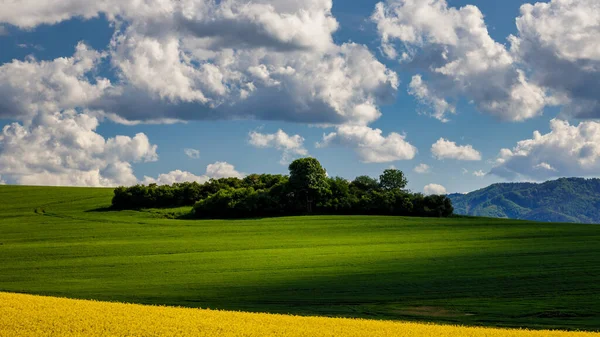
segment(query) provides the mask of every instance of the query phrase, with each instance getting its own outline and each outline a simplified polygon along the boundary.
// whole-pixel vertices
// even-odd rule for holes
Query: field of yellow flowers
[[[232,312],[195,309],[101,302],[6,293],[0,293],[0,336],[202,336],[346,336],[427,336],[446,337],[469,336],[536,337],[599,336],[600,334],[587,332],[531,331],[464,327],[352,319],[343,319]]]

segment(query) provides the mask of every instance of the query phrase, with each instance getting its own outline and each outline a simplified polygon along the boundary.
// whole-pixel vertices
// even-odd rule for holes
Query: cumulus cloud
[[[192,182],[205,183],[210,179],[207,175],[198,176],[186,171],[176,170],[168,173],[158,175],[158,178],[154,178],[147,176],[144,177],[142,183],[147,185],[150,184],[167,185],[171,185],[175,183]]]
[[[439,160],[447,159],[451,159],[467,161],[477,161],[481,160],[481,156],[480,152],[476,150],[470,145],[459,146],[454,142],[447,140],[441,137],[437,142],[432,145],[431,150],[434,157]]]
[[[101,95],[95,95],[89,90],[80,90],[89,97],[78,102],[78,107],[101,111],[115,121],[124,123],[172,120],[249,118],[331,124],[366,124],[380,117],[378,103],[392,101],[398,86],[398,76],[379,62],[365,46],[352,43],[334,44],[332,36],[339,26],[331,12],[332,0],[295,1],[289,0],[264,0],[249,2],[241,0],[215,1],[193,0],[155,0],[130,2],[113,0],[96,1],[92,4],[82,0],[61,0],[51,3],[8,3],[3,5],[0,21],[24,28],[33,28],[41,24],[52,24],[74,17],[91,18],[103,13],[113,24],[115,32],[106,56],[116,71],[118,80],[109,87],[105,81]],[[23,80],[32,83],[46,83],[25,75]],[[55,87],[40,85],[39,92]],[[37,93],[32,90],[26,96],[35,98]],[[14,81],[0,78],[4,84]],[[55,97],[64,97],[60,92]],[[75,77],[80,78],[81,71]]]
[[[448,100],[456,101],[460,96],[464,96],[474,103],[479,110],[498,117],[504,120],[519,121],[540,115],[548,100],[543,89],[528,80],[507,48],[490,37],[481,11],[475,6],[470,5],[459,8],[449,7],[445,0],[388,0],[378,3],[371,18],[376,24],[382,43],[382,50],[388,58],[397,59],[418,69],[426,69],[425,78],[421,75],[414,76],[408,91],[421,102],[431,107],[435,118],[446,121],[448,113],[454,113],[455,107]]]
[[[564,105],[564,114],[581,118],[600,118],[600,97],[597,92],[600,85],[600,4],[595,0],[566,1],[562,0],[553,0],[549,2],[539,2],[533,5],[527,3],[521,7],[521,15],[516,19],[518,34],[510,37],[512,53],[522,62],[530,67],[533,79],[553,93],[557,102]]]
[[[199,159],[200,157],[200,151],[196,149],[187,148],[183,150],[186,155],[187,156],[192,159]]]
[[[97,118],[70,110],[63,113],[49,114],[40,114],[27,125],[16,123],[4,126],[0,139],[0,173],[5,177],[19,184],[34,185],[102,186],[130,185],[138,182],[130,165],[134,162],[149,162],[157,160],[157,146],[151,144],[145,134],[139,133],[133,137],[122,136],[106,139],[94,131],[99,124]]]
[[[207,166],[206,175],[212,178],[229,178],[227,177],[243,178],[246,174],[237,171],[234,166],[226,162],[217,162]]]
[[[238,0],[217,1],[181,0],[159,0],[137,1],[103,0],[92,2],[81,0],[61,0],[48,3],[31,0],[3,3],[3,10],[0,14],[0,21],[24,28],[33,28],[42,24],[55,24],[73,17],[88,19],[104,13],[111,21],[120,17],[141,25],[146,34],[161,34],[160,29],[173,29],[204,40],[209,45],[220,48],[236,46],[247,44],[252,47],[265,46],[284,49],[309,48],[317,47],[326,48],[332,43],[331,34],[337,30],[338,24],[331,14],[332,0],[314,0],[300,2],[281,0],[247,2]],[[145,23],[140,23],[136,19],[144,19]]]
[[[299,135],[290,136],[282,130],[280,128],[275,134],[263,134],[256,131],[249,132],[249,138],[248,142],[253,146],[259,148],[274,148],[283,152],[281,160],[282,165],[287,163],[296,156],[304,156],[308,155],[308,151],[304,147],[304,138]]]
[[[2,176],[0,176],[0,185],[6,185],[6,181],[2,179]]]
[[[22,61],[15,60],[0,66],[0,118],[27,120],[39,113],[50,113],[84,106],[103,95],[104,90],[111,85],[110,81],[104,78],[96,78],[92,81],[88,80],[92,72],[103,57],[102,53],[92,50],[84,44],[80,43],[76,48],[75,54],[69,58],[60,58],[50,61],[37,61],[33,59]]]
[[[430,172],[431,170],[430,166],[426,164],[422,163],[421,163],[413,169],[414,172],[420,174],[425,174]]]
[[[368,163],[383,163],[401,160],[412,160],[416,155],[418,149],[405,140],[406,136],[393,132],[386,136],[382,135],[382,130],[378,129],[374,129],[364,126],[351,126],[345,125],[337,128],[335,132],[324,135],[322,142],[317,143],[317,147],[325,147],[335,145],[340,145],[353,147],[357,153],[361,161]]]
[[[252,49],[206,51],[189,40],[180,41],[179,37],[172,36],[163,38],[118,36],[114,42],[116,46],[111,61],[120,72],[124,83],[108,92],[105,96],[91,104],[92,108],[114,113],[129,121],[142,121],[166,118],[185,119],[217,119],[248,118],[324,124],[365,124],[380,118],[378,102],[392,101],[398,86],[397,76],[376,59],[365,46],[350,43],[332,47],[325,51],[306,51],[274,52],[264,48]],[[181,58],[183,50],[187,51],[186,58]],[[137,104],[141,101],[146,102],[148,106]]]
[[[496,161],[496,165],[490,173],[509,179],[525,179],[542,180],[567,176],[597,176],[600,171],[600,122],[582,122],[578,125],[572,125],[568,122],[554,118],[550,123],[551,131],[546,134],[542,134],[538,131],[534,131],[533,138],[519,141],[513,149],[502,149]]]
[[[441,185],[437,184],[429,184],[424,187],[424,193],[427,195],[443,195],[447,194],[447,191],[445,187]]]
[[[146,184],[155,183],[161,185],[170,185],[174,183],[189,182],[193,182],[204,183],[211,179],[227,178],[232,177],[241,178],[245,175],[237,171],[233,165],[223,162],[217,162],[207,166],[206,174],[201,176],[197,176],[191,173],[178,170],[173,171],[166,174],[160,174],[157,179],[145,176],[143,182]]]
[[[7,29],[2,25],[0,25],[0,36],[5,36],[9,35],[9,33]]]
[[[215,1],[193,0],[101,1],[61,0],[51,2],[26,1],[3,3],[0,15],[0,23],[30,30],[42,25],[51,25],[74,18],[87,19],[103,15],[115,31],[106,50],[95,51],[80,42],[73,56],[41,61],[31,58],[13,61],[0,66],[0,118],[15,119],[26,125],[38,114],[50,115],[70,109],[81,111],[101,121],[107,118],[121,124],[154,123],[170,123],[187,120],[248,119],[276,120],[327,125],[367,125],[380,117],[379,104],[393,102],[399,83],[398,76],[377,59],[366,46],[350,42],[340,44],[334,42],[333,36],[339,25],[332,12],[332,0],[293,1],[289,0],[237,0]],[[97,76],[110,68],[112,81]]]
[[[80,0],[62,0],[49,2],[33,0],[23,0],[21,1],[4,1],[2,4],[2,10],[0,13],[0,22],[4,22],[25,29],[30,29],[42,24],[55,24],[73,17],[91,18],[97,16],[101,10],[109,8],[109,1],[102,0],[91,2]]]
[[[145,184],[171,185],[175,183],[192,182],[205,183],[211,179],[228,178],[228,177],[243,178],[245,174],[238,172],[233,165],[225,162],[217,162],[207,166],[205,174],[200,176],[194,174],[186,171],[176,170],[165,174],[161,174],[156,178],[145,176],[141,183]]]

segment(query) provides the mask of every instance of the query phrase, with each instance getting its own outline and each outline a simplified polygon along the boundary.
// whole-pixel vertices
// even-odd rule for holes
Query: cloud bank
[[[572,125],[565,120],[553,119],[550,123],[551,131],[545,135],[536,130],[532,138],[520,141],[511,149],[502,149],[496,160],[496,165],[490,173],[501,177],[513,180],[545,180],[560,177],[582,176],[587,177],[597,176],[600,169],[600,123],[591,121]]]
[[[446,0],[388,0],[378,3],[370,19],[376,23],[383,54],[388,58],[400,61],[408,68],[421,72],[412,78],[408,92],[429,109],[430,115],[442,121],[447,121],[455,111],[456,102],[463,97],[474,104],[478,110],[506,121],[521,121],[541,115],[545,106],[562,105],[564,115],[580,118],[600,118],[600,104],[598,92],[600,73],[600,6],[596,0],[571,1],[561,0],[521,5],[520,16],[516,18],[517,34],[508,37],[509,47],[491,38],[482,13],[476,6],[470,5],[459,8],[449,6]]]
[[[11,182],[27,185],[111,186],[136,184],[137,180],[132,170],[131,163],[140,162],[150,162],[158,160],[157,146],[152,144],[144,133],[139,133],[133,137],[121,136],[106,139],[95,131],[99,121],[94,117],[71,110],[51,115],[40,114],[28,124],[13,123],[4,127],[0,136],[0,175]]]

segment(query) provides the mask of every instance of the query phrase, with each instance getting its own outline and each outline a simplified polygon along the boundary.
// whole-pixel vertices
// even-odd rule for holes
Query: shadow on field
[[[231,284],[221,289],[216,297],[201,295],[197,298],[179,298],[180,305],[216,309],[303,315],[435,322],[476,326],[497,326],[517,328],[578,330],[600,331],[600,299],[589,296],[600,291],[596,277],[589,277],[594,268],[567,271],[569,265],[559,262],[558,269],[552,272],[534,271],[529,265],[532,257],[522,256],[504,256],[488,253],[457,257],[428,259],[420,258],[393,270],[398,272],[376,272],[398,263],[393,259],[376,261],[362,273],[339,275],[307,274],[297,279],[288,279],[283,275],[265,275],[264,282],[246,286]]]
[[[107,207],[103,207],[87,210],[83,211],[86,213],[99,213],[114,212],[118,212],[119,210],[114,208],[111,206],[105,206]]]

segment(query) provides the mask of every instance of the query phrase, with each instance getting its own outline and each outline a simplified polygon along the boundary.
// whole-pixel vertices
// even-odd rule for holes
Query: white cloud
[[[439,160],[447,159],[451,159],[469,161],[477,161],[481,160],[481,156],[480,152],[476,150],[470,145],[459,146],[454,142],[447,140],[441,137],[437,142],[432,145],[431,150],[434,157]]]
[[[366,125],[380,118],[379,104],[394,101],[398,86],[398,76],[377,59],[366,46],[353,43],[335,44],[332,37],[339,24],[331,12],[332,0],[258,0],[249,2],[244,0],[211,1],[197,0],[157,0],[135,1],[100,0],[92,3],[82,0],[60,0],[51,2],[25,1],[4,3],[0,12],[0,24],[7,24],[29,30],[44,24],[51,25],[73,18],[87,19],[103,15],[115,32],[105,52],[94,51],[80,42],[73,56],[41,62],[31,58],[9,62],[0,66],[0,118],[15,119],[27,126],[35,116],[50,115],[70,109],[81,111],[100,122],[107,118],[121,124],[152,123],[170,123],[187,120],[244,119],[278,120],[326,125]],[[113,182],[91,177],[77,184],[100,185]],[[125,174],[127,165],[111,168],[110,174]],[[111,68],[110,81],[98,75]],[[401,136],[391,135],[389,143],[400,143]],[[67,176],[56,183],[70,183]]]
[[[139,133],[133,137],[122,136],[106,139],[94,131],[99,123],[95,117],[70,111],[59,114],[40,114],[29,124],[25,125],[14,123],[4,127],[0,136],[0,174],[19,184],[36,185],[100,186],[133,185],[137,180],[133,173],[131,163],[156,161],[158,157],[156,153],[157,146],[151,144],[145,134]]]
[[[211,179],[228,178],[230,177],[243,178],[245,174],[238,172],[233,165],[223,162],[217,162],[207,166],[206,172],[203,176],[198,176],[192,173],[185,171],[177,170],[164,174],[160,174],[156,179],[151,177],[145,176],[142,182],[144,184],[150,184],[154,183],[160,185],[171,185],[175,183],[192,182],[205,183]]]
[[[300,2],[281,0],[247,2],[242,0],[215,1],[195,0],[156,0],[136,1],[102,0],[91,3],[85,0],[60,0],[49,3],[32,0],[23,1],[4,3],[0,17],[0,22],[5,22],[23,28],[33,28],[42,24],[55,24],[73,17],[81,17],[87,19],[103,14],[113,21],[122,18],[140,25],[137,29],[143,29],[146,34],[160,34],[167,29],[175,30],[192,35],[210,45],[221,47],[237,46],[241,44],[246,44],[286,49],[293,48],[326,48],[332,43],[331,34],[337,30],[339,24],[331,15],[332,0],[314,0]]]
[[[439,97],[431,91],[429,87],[423,82],[421,75],[414,75],[409,85],[409,94],[414,96],[423,104],[430,106],[433,110],[431,116],[445,123],[450,121],[446,116],[448,113],[455,114],[456,111],[454,106],[450,105],[445,99]]]
[[[405,140],[405,136],[392,132],[387,137],[382,135],[381,129],[374,129],[364,126],[351,126],[345,125],[337,128],[337,131],[323,136],[323,142],[317,143],[317,147],[325,147],[333,145],[341,145],[353,147],[358,154],[361,161],[368,163],[383,163],[401,160],[411,160],[417,155],[417,149]]]
[[[229,178],[227,177],[243,178],[246,174],[237,171],[234,166],[226,162],[217,162],[207,166],[206,175],[212,178]]]
[[[0,25],[0,36],[5,36],[9,35],[9,33],[7,29],[2,25]]]
[[[430,184],[424,187],[424,193],[427,195],[443,195],[447,194],[447,191],[445,187],[441,185],[437,184]]]
[[[77,107],[102,111],[114,121],[129,123],[140,121],[151,122],[171,120],[250,118],[332,124],[365,124],[380,118],[378,103],[392,101],[398,88],[398,76],[379,62],[365,46],[352,43],[334,44],[332,36],[339,26],[331,12],[332,0],[295,1],[291,0],[261,0],[249,2],[243,0],[213,1],[195,0],[97,1],[92,4],[83,0],[59,0],[51,4],[25,0],[26,2],[4,4],[0,21],[24,28],[33,28],[41,24],[53,24],[74,17],[90,18],[104,13],[116,29],[107,56],[116,71],[118,80],[111,86],[103,85],[101,97],[92,97],[92,90],[81,90],[89,99],[78,101]],[[45,83],[25,75],[24,80],[30,83]],[[32,90],[24,93],[31,100],[39,95]],[[53,88],[41,86],[35,90],[45,92]],[[55,100],[65,95],[57,92]],[[5,78],[0,83],[13,83]]]
[[[479,171],[475,171],[474,170],[473,175],[477,177],[482,177],[486,176],[486,173],[482,170],[477,170]]]
[[[44,61],[38,62],[32,59],[24,61],[13,60],[0,66],[0,117],[13,119],[26,120],[41,112],[50,113],[85,106],[102,95],[105,89],[111,85],[109,80],[102,78],[96,78],[93,83],[89,83],[89,77],[104,55],[97,52],[80,43],[76,48],[75,54],[69,58],[58,58],[52,61]]]
[[[448,102],[447,97],[457,101],[459,96],[466,96],[480,110],[505,120],[517,121],[527,119],[541,114],[547,100],[544,90],[528,81],[505,46],[493,40],[489,35],[482,12],[475,6],[469,5],[459,9],[448,6],[445,0],[389,0],[378,4],[371,18],[377,25],[384,53],[390,58],[396,58],[401,55],[399,60],[417,69],[427,69],[426,81],[420,74],[413,78],[409,92],[420,101],[433,109],[433,116],[443,121],[447,120],[446,115],[454,112],[454,106]]]
[[[365,124],[380,118],[378,102],[392,101],[398,86],[397,75],[389,70],[373,56],[365,46],[350,43],[332,47],[324,51],[293,51],[279,52],[261,48],[230,50],[207,50],[194,39],[181,39],[175,35],[159,39],[142,36],[118,36],[114,43],[116,47],[111,60],[119,71],[125,83],[91,105],[92,108],[115,113],[129,121],[169,118],[190,119],[246,118],[332,124],[348,123],[355,124]],[[147,106],[138,103],[147,101]]]
[[[176,170],[165,174],[160,174],[156,179],[151,177],[145,176],[142,183],[147,185],[150,184],[167,185],[171,185],[175,183],[192,182],[205,183],[211,178],[205,175],[201,176],[197,176],[187,171]]]
[[[263,134],[256,131],[249,132],[249,138],[248,142],[255,147],[260,148],[274,148],[283,152],[281,160],[282,165],[287,163],[296,156],[304,156],[308,155],[308,151],[304,147],[304,138],[299,135],[290,136],[282,130],[280,128],[275,134]]]
[[[6,181],[2,179],[2,176],[0,176],[0,185],[6,185]]]
[[[462,168],[462,174],[464,175],[469,173],[469,170],[465,169],[467,168]]]
[[[414,172],[420,174],[425,174],[431,172],[431,168],[427,164],[421,163],[413,169]]]
[[[496,165],[490,173],[509,179],[525,179],[542,180],[567,176],[597,176],[600,171],[600,122],[583,122],[576,126],[568,124],[569,122],[557,119],[553,119],[550,123],[551,131],[545,135],[535,130],[532,139],[519,141],[513,149],[502,149],[496,161]]]
[[[512,53],[522,62],[528,65],[531,70],[532,78],[542,86],[547,87],[555,96],[556,102],[564,105],[563,112],[579,118],[600,118],[600,100],[597,89],[600,85],[600,8],[597,0],[581,0],[575,1],[553,0],[549,2],[539,2],[533,5],[525,3],[521,8],[521,15],[516,19],[518,34],[510,37]]]
[[[101,0],[99,1],[89,2],[82,0],[62,0],[49,2],[34,0],[23,0],[19,1],[2,1],[2,11],[0,11],[0,21],[23,28],[28,29],[33,28],[41,24],[55,24],[75,16],[86,18],[96,17],[101,9],[109,7],[108,1]]]
[[[183,150],[186,155],[187,156],[192,159],[199,159],[200,157],[200,151],[196,149],[187,148]]]

